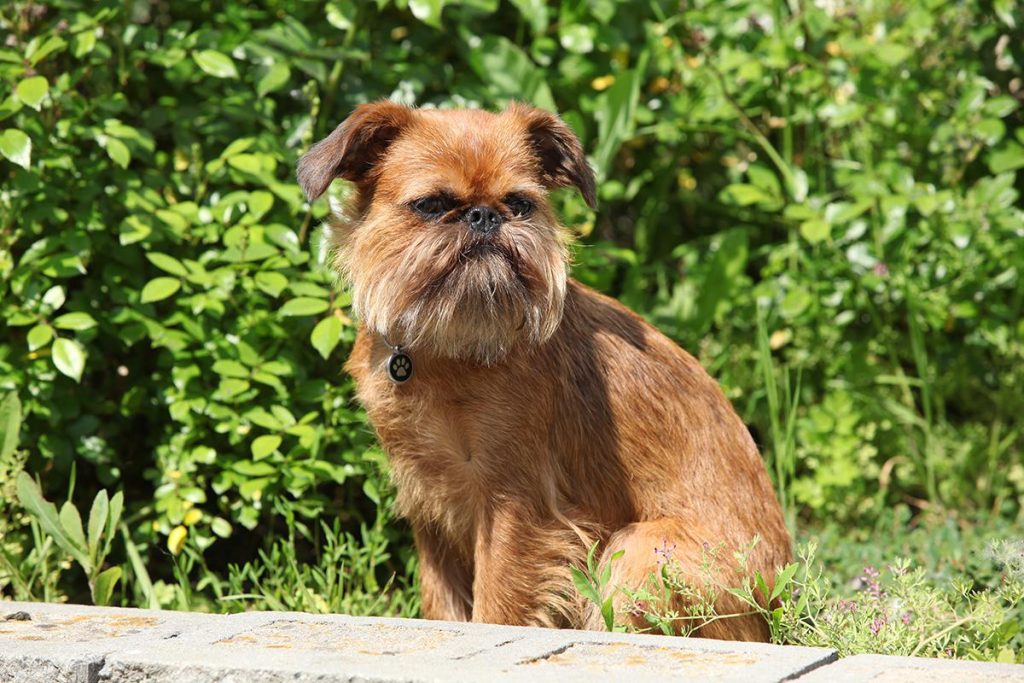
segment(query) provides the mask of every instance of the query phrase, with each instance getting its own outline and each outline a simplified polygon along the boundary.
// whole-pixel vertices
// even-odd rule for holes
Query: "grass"
[[[906,557],[864,564],[834,554],[847,545],[833,545],[820,555],[816,541],[800,547],[797,561],[780,570],[771,584],[758,574],[742,586],[719,586],[714,576],[726,562],[744,564],[744,551],[727,557],[720,547],[705,548],[700,585],[682,580],[679,565],[669,557],[639,590],[607,585],[608,566],[590,567],[576,579],[590,588],[582,593],[602,608],[608,630],[687,635],[712,622],[757,613],[768,622],[772,643],[832,648],[841,656],[868,653],[891,655],[952,658],[1014,663],[1024,662],[1024,632],[1024,540],[992,540],[972,556],[972,565],[956,571],[934,560],[925,565]],[[720,613],[716,603],[727,591],[741,600],[749,609],[739,613]],[[636,629],[624,616],[641,616],[648,626]],[[619,613],[608,609],[617,595],[623,596]],[[875,546],[875,553],[894,550],[885,543]],[[959,531],[944,541],[965,539]],[[770,597],[766,608],[757,595]]]

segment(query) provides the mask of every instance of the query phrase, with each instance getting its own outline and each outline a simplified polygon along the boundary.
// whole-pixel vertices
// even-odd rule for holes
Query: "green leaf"
[[[585,24],[570,24],[559,26],[559,41],[562,47],[571,53],[584,54],[591,52],[594,47],[594,36],[595,30],[592,26]]]
[[[900,65],[910,57],[913,52],[912,48],[908,46],[896,43],[885,43],[883,44],[874,46],[870,53],[884,63],[890,66]]]
[[[84,552],[87,548],[87,543],[80,514],[74,504],[67,500],[61,507],[59,515],[60,523],[68,538],[79,548]]]
[[[785,591],[796,572],[799,568],[799,564],[795,563],[790,563],[777,574],[774,586],[768,601],[770,602],[778,597]]]
[[[10,161],[26,169],[29,168],[31,161],[31,140],[23,131],[16,129],[8,129],[0,133],[0,153]]]
[[[140,298],[141,303],[150,303],[166,299],[176,293],[181,288],[181,282],[178,278],[164,277],[159,277],[150,281],[143,287]]]
[[[52,348],[52,359],[57,369],[63,374],[80,383],[86,360],[86,351],[77,341],[65,338],[59,338],[54,341]]]
[[[62,307],[66,300],[66,294],[63,288],[59,285],[50,288],[45,292],[42,298],[43,303],[50,307],[52,310],[56,310]]]
[[[274,200],[274,195],[267,191],[261,190],[250,193],[247,201],[249,212],[254,218],[259,219],[273,206]]]
[[[256,285],[264,292],[273,297],[278,296],[288,285],[288,278],[280,273],[272,271],[263,271],[256,273],[254,278]]]
[[[332,351],[339,344],[342,325],[340,319],[333,315],[329,315],[318,323],[314,328],[311,334],[311,343],[324,359],[327,359]]]
[[[88,548],[89,554],[95,564],[102,564],[102,559],[98,554],[103,533],[107,525],[109,510],[109,498],[105,489],[101,489],[95,496],[90,512],[88,523]]]
[[[238,378],[248,378],[250,375],[250,370],[240,362],[229,359],[223,359],[215,362],[212,367],[213,371],[221,375]]]
[[[792,177],[789,186],[789,192],[795,202],[801,203],[806,199],[808,192],[808,177],[806,173],[803,169],[794,166],[791,170]]]
[[[20,81],[17,86],[15,92],[20,101],[38,111],[42,101],[45,97],[48,91],[48,83],[46,78],[42,76],[34,76]]]
[[[308,297],[298,297],[287,301],[281,308],[279,313],[283,316],[302,316],[315,315],[325,312],[329,307],[329,303],[325,300]]]
[[[76,547],[66,534],[62,526],[58,513],[54,504],[44,499],[36,482],[26,472],[19,472],[16,482],[16,489],[19,502],[39,523],[43,531],[49,535],[62,550],[73,557],[83,568],[89,565],[89,561],[82,549]]]
[[[512,4],[518,9],[522,17],[530,24],[532,32],[536,35],[543,34],[547,28],[549,19],[548,14],[548,8],[546,0],[512,0]]]
[[[741,206],[747,206],[759,203],[770,203],[777,200],[760,188],[751,184],[741,183],[735,183],[727,186],[722,192],[722,196],[731,203]]]
[[[263,477],[275,474],[278,470],[275,466],[269,463],[242,460],[232,464],[232,469],[240,474],[250,477]]]
[[[1018,169],[1024,166],[1024,146],[1018,144],[1010,140],[1006,146],[1000,149],[992,151],[988,156],[988,165],[992,173],[997,174]]]
[[[0,464],[8,460],[17,447],[20,438],[21,416],[21,404],[18,396],[14,391],[4,395],[0,402]]]
[[[601,605],[601,599],[596,590],[585,573],[579,567],[571,566],[570,568],[574,584],[581,595],[596,605]]]
[[[436,28],[441,28],[441,14],[447,0],[409,0],[408,5],[414,16],[420,21]]]
[[[187,277],[189,273],[186,267],[177,259],[164,253],[156,252],[149,252],[144,255],[155,266],[167,272],[180,277]]]
[[[291,71],[287,64],[282,62],[278,62],[273,64],[264,76],[260,80],[257,84],[257,94],[262,97],[281,88],[288,83],[291,76]]]
[[[53,322],[53,326],[59,329],[78,331],[90,329],[98,324],[95,320],[88,312],[70,312],[57,317]]]
[[[123,493],[119,491],[110,498],[106,532],[104,538],[104,546],[102,554],[105,558],[109,553],[115,536],[115,530],[120,521],[123,509]]]
[[[231,524],[223,518],[217,517],[212,520],[211,525],[211,531],[218,536],[222,538],[227,538],[231,536],[233,530]]]
[[[31,41],[25,55],[33,67],[49,55],[66,47],[66,43],[59,35],[52,35],[43,42],[37,42],[38,39]]]
[[[608,631],[614,631],[614,613],[613,600],[610,595],[601,605],[601,611],[605,625]]]
[[[797,286],[792,289],[783,297],[780,308],[782,315],[787,318],[795,318],[805,311],[810,305],[812,301],[811,295],[805,287]]]
[[[48,344],[53,338],[53,328],[49,325],[45,323],[40,323],[31,328],[26,336],[27,343],[30,351],[34,351]]]
[[[598,131],[598,144],[594,156],[597,167],[602,176],[607,176],[616,155],[622,144],[631,138],[635,129],[637,107],[639,99],[641,79],[644,73],[646,60],[644,58],[641,65],[617,75],[614,84],[601,94],[597,101]]]
[[[124,143],[117,139],[112,137],[106,137],[103,143],[103,145],[109,156],[116,164],[122,168],[126,168],[129,164],[131,160],[131,155],[129,149]]]
[[[103,606],[109,605],[112,597],[113,591],[122,573],[120,566],[115,566],[104,571],[97,576],[94,583],[92,594],[94,605]]]
[[[278,449],[282,441],[282,437],[275,435],[265,435],[256,438],[251,445],[251,450],[254,460],[259,460],[268,456]]]
[[[238,78],[239,74],[232,58],[220,52],[213,50],[204,50],[193,53],[192,57],[196,63],[203,71],[212,76],[219,78]]]
[[[255,175],[259,174],[262,170],[262,165],[259,155],[244,153],[232,156],[227,159],[228,164],[239,171]]]
[[[830,236],[831,226],[825,221],[821,219],[811,219],[800,224],[800,234],[810,243],[815,244],[823,241]]]

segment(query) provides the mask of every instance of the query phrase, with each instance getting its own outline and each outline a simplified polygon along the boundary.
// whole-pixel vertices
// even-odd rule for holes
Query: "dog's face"
[[[519,343],[542,343],[556,330],[561,318],[567,275],[566,235],[546,202],[549,187],[575,185],[593,207],[595,181],[576,137],[556,115],[522,105],[513,105],[499,115],[477,110],[418,110],[387,102],[359,106],[336,130],[310,150],[299,163],[298,179],[311,200],[322,194],[336,176],[355,182],[356,190],[344,213],[327,227],[338,267],[347,279],[353,296],[353,307],[366,326],[392,343],[446,357],[493,363]]]

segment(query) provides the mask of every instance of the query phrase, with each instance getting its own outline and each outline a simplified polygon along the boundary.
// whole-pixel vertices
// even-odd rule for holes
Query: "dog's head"
[[[542,343],[556,330],[561,318],[567,278],[567,237],[547,204],[548,188],[575,185],[591,207],[595,202],[594,178],[576,136],[556,115],[516,103],[498,115],[478,110],[417,110],[386,101],[361,106],[299,161],[298,180],[311,200],[321,195],[336,176],[353,182],[356,189],[342,215],[327,225],[327,237],[335,252],[335,264],[348,280],[355,310],[363,324],[395,344],[448,357],[494,362],[519,343]]]

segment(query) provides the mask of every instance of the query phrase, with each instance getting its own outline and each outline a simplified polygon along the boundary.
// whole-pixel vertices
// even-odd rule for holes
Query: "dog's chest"
[[[388,453],[396,486],[399,513],[415,521],[427,522],[439,527],[453,537],[464,539],[472,538],[479,514],[501,486],[500,478],[508,473],[509,462],[514,456],[515,446],[499,407],[485,397],[447,385],[434,387],[423,380],[419,386],[397,387],[391,393],[370,392],[363,398],[369,414]]]

